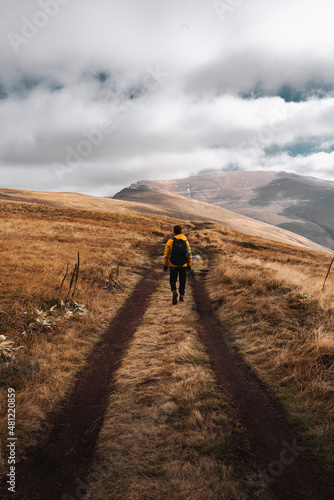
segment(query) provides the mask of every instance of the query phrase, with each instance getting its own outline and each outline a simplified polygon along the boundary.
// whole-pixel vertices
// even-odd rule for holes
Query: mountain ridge
[[[212,204],[265,223],[293,232],[327,248],[334,250],[334,229],[332,223],[334,219],[334,182],[285,172],[243,171],[224,172],[223,170],[199,174],[181,179],[174,179],[159,181],[141,180],[130,185],[128,193],[130,199],[134,199],[134,192],[139,189],[143,189],[143,185],[168,193],[177,194],[185,198]],[[122,199],[126,199],[124,190]],[[119,192],[113,198],[118,199]]]
[[[308,239],[291,232],[250,218],[212,204],[184,198],[179,195],[157,190],[144,185],[141,189],[125,188],[118,195],[118,199],[99,197],[78,193],[30,191],[26,190],[0,188],[0,203],[23,203],[44,205],[55,208],[68,208],[82,210],[96,210],[107,213],[112,217],[117,213],[132,212],[151,214],[172,217],[171,221],[178,220],[212,221],[248,235],[267,238],[287,244],[300,246],[327,253],[329,249],[323,246],[319,245]]]

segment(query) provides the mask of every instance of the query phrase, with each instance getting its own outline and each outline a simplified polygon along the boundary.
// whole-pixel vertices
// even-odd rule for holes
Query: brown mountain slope
[[[135,189],[127,188],[115,195],[114,199],[121,200],[131,201],[134,207],[139,203],[141,209],[149,210],[152,213],[163,213],[166,215],[186,220],[210,220],[221,224],[241,232],[255,236],[263,237],[290,244],[299,245],[318,250],[329,250],[299,235],[277,227],[233,212],[227,209],[216,206],[212,204],[185,198],[180,195],[157,190],[144,185],[142,185]]]
[[[7,189],[0,189],[0,200],[5,201],[36,203],[61,208],[72,208],[86,210],[96,210],[113,213],[120,212],[134,212],[158,214],[184,220],[210,220],[250,235],[268,238],[285,243],[302,246],[316,250],[327,251],[327,249],[303,237],[286,230],[244,216],[212,204],[184,198],[180,195],[143,186],[136,189],[124,189],[112,199],[86,195],[77,193],[62,193]]]
[[[129,210],[128,204],[125,202],[120,202],[106,198],[81,194],[80,193],[58,192],[49,192],[22,190],[0,188],[0,201],[9,201],[41,204],[58,208],[67,208],[108,211],[114,212],[119,211]]]
[[[131,185],[130,189],[135,189],[144,184],[154,188],[178,194],[191,199],[208,202],[216,205],[296,233],[328,248],[334,249],[334,231],[333,227],[334,209],[334,182],[283,172],[275,172],[253,171],[248,172],[240,171],[227,172],[223,171],[215,171],[192,176],[187,178],[162,181],[140,181]]]

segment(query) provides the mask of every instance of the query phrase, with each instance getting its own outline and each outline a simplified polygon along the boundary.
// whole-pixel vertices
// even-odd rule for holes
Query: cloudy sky
[[[1,187],[54,191],[71,191],[99,195],[112,195],[136,180],[178,178],[208,170],[283,170],[334,181],[334,2],[329,0],[169,0],[0,0],[1,11],[0,80],[0,157]]]

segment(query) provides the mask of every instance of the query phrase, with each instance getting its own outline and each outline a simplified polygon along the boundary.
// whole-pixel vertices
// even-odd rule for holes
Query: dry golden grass
[[[170,230],[173,220],[137,214],[109,213],[85,210],[63,209],[27,203],[11,202],[0,202],[1,229],[0,240],[1,252],[0,275],[0,335],[5,335],[15,348],[22,346],[12,361],[0,360],[0,436],[2,444],[0,454],[0,472],[4,464],[4,445],[7,434],[6,395],[7,388],[11,387],[16,390],[16,435],[20,443],[18,458],[23,458],[27,447],[35,444],[46,431],[45,421],[71,387],[77,370],[82,367],[87,353],[98,339],[109,321],[123,302],[137,280],[140,268],[150,265],[145,249],[146,245],[160,240],[156,233]],[[50,308],[56,304],[59,290],[68,262],[70,275],[77,260],[77,252],[80,252],[80,269],[78,283],[74,298],[76,302],[85,306],[87,310],[83,314],[78,311],[71,315],[58,308],[51,313]],[[104,290],[105,280],[113,266],[120,269],[119,280],[123,291],[118,293]],[[65,299],[69,286],[68,275],[59,298]]]
[[[196,239],[203,252],[208,252],[215,256],[209,271],[208,282],[211,297],[222,323],[234,336],[236,345],[246,361],[268,384],[283,403],[293,423],[297,424],[316,452],[323,457],[329,466],[334,466],[334,306],[334,270],[329,276],[323,293],[322,286],[333,255],[285,245],[272,241],[245,236],[213,224],[204,224],[200,230],[191,233],[191,238]]]
[[[233,465],[233,448],[235,438],[231,424],[225,413],[223,398],[215,386],[214,376],[208,367],[208,360],[196,332],[196,316],[188,287],[185,303],[173,306],[167,277],[153,297],[149,307],[123,358],[122,365],[116,375],[115,393],[111,396],[103,428],[100,434],[98,452],[95,460],[98,471],[87,499],[102,500],[183,499],[202,500],[239,498],[242,484]]]
[[[80,209],[117,213],[133,211],[139,213],[166,215],[177,219],[188,220],[214,221],[234,230],[253,236],[265,237],[288,244],[319,250],[323,250],[322,246],[304,237],[292,232],[234,212],[225,208],[209,203],[202,202],[163,190],[159,190],[159,182],[157,182],[158,189],[143,191],[131,190],[130,201],[121,199],[111,199],[85,195],[77,193],[57,193],[29,191],[25,190],[0,189],[0,198],[47,205],[54,207]]]
[[[128,295],[138,278],[138,270],[151,265],[145,250],[147,244],[161,241],[161,235],[170,232],[177,219],[127,211],[129,206],[108,204],[108,209],[96,202],[97,210],[90,209],[88,201],[73,197],[73,208],[49,206],[42,203],[0,202],[1,233],[0,294],[0,335],[5,335],[14,347],[23,346],[11,362],[0,361],[0,438],[3,446],[7,430],[5,397],[8,386],[17,390],[17,436],[20,443],[18,459],[47,431],[46,420],[72,386],[76,373],[106,325]],[[168,284],[164,284],[154,298],[118,372],[116,393],[112,396],[100,442],[98,462],[103,464],[89,499],[185,498],[234,498],[244,481],[236,475],[230,451],[236,440],[202,348],[196,336],[196,320],[191,301],[172,309]],[[234,334],[236,344],[246,360],[282,400],[293,422],[297,423],[315,451],[333,466],[333,394],[334,324],[333,320],[334,268],[328,279],[325,292],[320,292],[332,255],[243,234],[215,223],[192,222],[187,224],[193,253],[199,252],[207,258],[197,270],[209,268],[208,282],[211,298],[223,324]],[[80,273],[74,300],[87,308],[87,314],[76,313],[70,316],[57,308],[53,313],[49,310],[57,301],[59,289],[68,262],[73,268],[80,251]],[[103,289],[105,277],[119,264],[123,293],[110,293]],[[69,284],[68,277],[60,296],[64,300]],[[0,472],[5,471],[4,455],[0,453]]]

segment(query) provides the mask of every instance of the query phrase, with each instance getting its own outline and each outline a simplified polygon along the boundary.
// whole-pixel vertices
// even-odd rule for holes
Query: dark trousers
[[[170,281],[171,289],[172,291],[176,291],[176,284],[178,276],[179,276],[179,291],[180,295],[184,295],[185,293],[186,279],[186,267],[174,267],[170,266]]]

